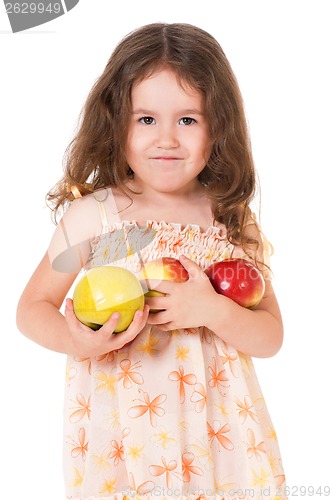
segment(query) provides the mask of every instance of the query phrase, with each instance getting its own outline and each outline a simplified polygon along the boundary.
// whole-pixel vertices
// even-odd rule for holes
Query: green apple
[[[114,312],[120,313],[120,318],[114,333],[118,333],[128,328],[133,318],[135,313],[138,309],[143,310],[144,306],[144,293],[141,284],[135,275],[128,270],[120,267],[112,266],[101,266],[88,270],[79,280],[74,288],[73,297],[73,306],[76,317],[83,323],[93,329],[97,329],[107,321]]]

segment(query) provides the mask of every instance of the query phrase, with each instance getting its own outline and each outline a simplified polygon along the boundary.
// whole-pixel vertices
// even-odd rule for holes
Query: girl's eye
[[[190,125],[194,123],[197,123],[195,119],[188,117],[184,117],[180,119],[179,124],[184,125]]]
[[[154,119],[155,118],[153,118],[149,116],[145,116],[141,118],[140,117],[139,122],[140,122],[147,125],[155,124],[156,123]]]

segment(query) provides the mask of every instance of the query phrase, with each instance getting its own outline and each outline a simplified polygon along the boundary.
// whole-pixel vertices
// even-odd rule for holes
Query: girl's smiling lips
[[[159,155],[161,156],[157,156],[151,157],[151,159],[156,160],[180,160],[183,158],[175,156]]]

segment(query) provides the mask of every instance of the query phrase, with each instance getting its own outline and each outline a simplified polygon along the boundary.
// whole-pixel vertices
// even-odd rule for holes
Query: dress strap
[[[94,197],[98,204],[102,226],[104,228],[109,226],[109,223],[107,215],[104,204],[104,202],[107,198],[108,196],[108,192],[106,188],[105,190],[96,192],[93,193],[93,197]]]

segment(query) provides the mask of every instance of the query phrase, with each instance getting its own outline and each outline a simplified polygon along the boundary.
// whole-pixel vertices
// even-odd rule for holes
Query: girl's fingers
[[[149,306],[151,310],[162,310],[166,308],[167,306],[167,298],[165,301],[165,297],[156,297],[152,296],[154,297],[148,297],[146,298],[146,302]]]
[[[131,341],[138,335],[145,325],[148,317],[149,312],[149,308],[146,304],[143,311],[139,310],[134,314],[133,320],[129,326],[125,331],[112,335],[112,341],[115,349],[119,349],[123,347],[123,346]]]
[[[142,323],[144,323],[144,318],[147,318],[149,309],[146,305],[143,311],[137,310],[135,313],[132,321],[126,330],[126,331],[130,330],[130,332],[134,330],[136,331],[138,326]],[[106,333],[113,333],[118,323],[120,318],[120,314],[118,312],[114,312],[108,321],[103,325],[102,330]],[[123,332],[118,332],[121,333]]]
[[[139,310],[135,312],[133,319],[128,328],[122,332],[114,332],[120,320],[120,313],[114,312],[109,319],[100,329],[96,331],[81,323],[77,318],[74,311],[72,299],[67,298],[65,305],[65,317],[69,328],[72,333],[75,345],[84,345],[89,356],[97,355],[111,351],[120,349],[126,344],[132,341],[143,329],[147,322],[150,307],[146,304],[143,310]]]
[[[118,312],[114,312],[108,320],[102,327],[99,331],[108,335],[113,333],[118,323],[120,318],[120,314]]]
[[[135,328],[135,332],[139,327],[141,329],[144,325],[148,316],[149,312],[149,307],[146,303],[142,312],[142,310],[137,310],[134,315],[132,323],[129,325],[128,329],[134,330]]]
[[[65,317],[68,324],[68,325],[72,325],[77,323],[78,320],[74,312],[72,299],[68,298],[67,297],[65,304]]]

